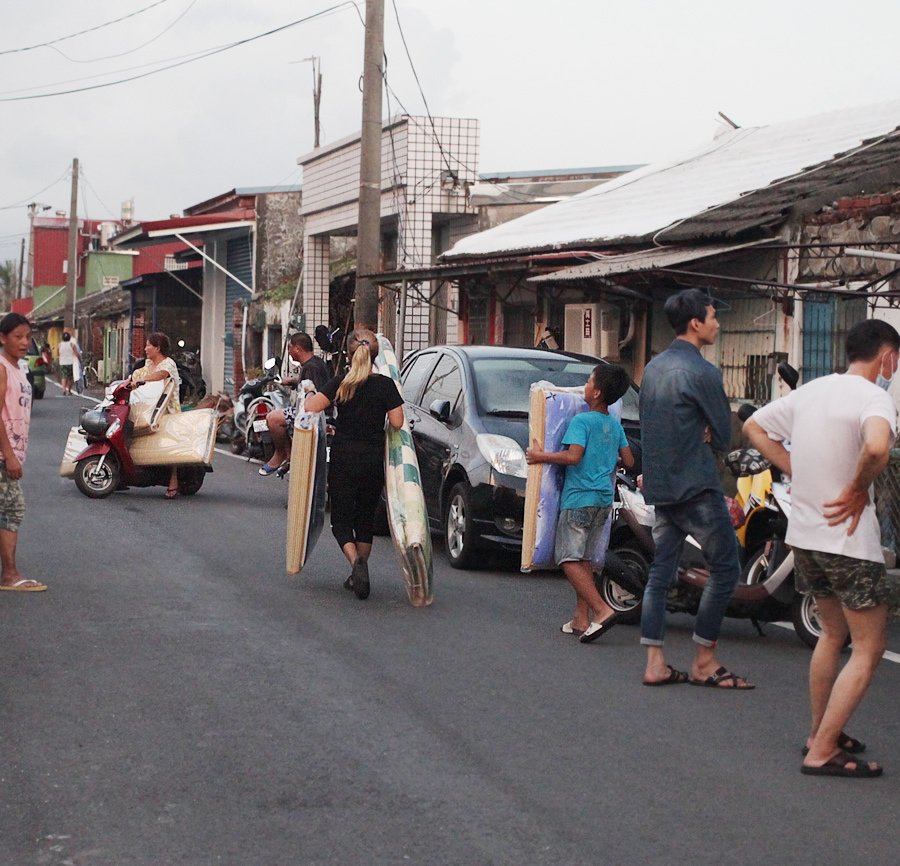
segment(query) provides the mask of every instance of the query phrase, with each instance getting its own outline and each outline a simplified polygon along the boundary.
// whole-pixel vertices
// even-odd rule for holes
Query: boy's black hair
[[[600,364],[595,367],[592,373],[592,378],[595,385],[601,393],[604,401],[608,407],[623,397],[629,388],[630,382],[629,376],[622,367],[612,364]]]
[[[894,349],[900,349],[900,333],[892,326],[885,321],[874,319],[869,319],[852,326],[846,336],[846,353],[848,362],[852,363],[856,361],[870,361],[875,359],[884,345],[889,345]]]
[[[704,322],[707,315],[707,308],[714,305],[714,300],[705,292],[699,289],[694,288],[681,291],[667,298],[664,305],[664,310],[670,324],[675,332],[676,336],[680,336],[687,331],[690,321],[696,318]]]
[[[13,330],[21,325],[26,325],[31,328],[31,322],[22,314],[15,312],[9,312],[0,321],[0,333],[7,335]]]

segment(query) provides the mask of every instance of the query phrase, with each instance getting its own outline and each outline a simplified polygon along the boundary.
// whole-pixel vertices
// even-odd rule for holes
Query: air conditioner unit
[[[620,312],[617,306],[604,303],[585,303],[565,305],[565,347],[567,351],[599,357],[611,361],[619,361],[619,342]]]

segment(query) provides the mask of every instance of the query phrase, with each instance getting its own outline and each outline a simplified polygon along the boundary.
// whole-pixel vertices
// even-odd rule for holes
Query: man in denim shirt
[[[720,372],[700,355],[700,348],[714,344],[720,327],[711,298],[699,289],[687,289],[666,299],[664,310],[677,336],[669,348],[648,363],[641,386],[640,399],[645,500],[655,506],[656,518],[653,534],[656,550],[643,600],[641,623],[641,644],[647,647],[647,663],[643,679],[647,686],[688,682],[719,688],[748,689],[754,686],[721,666],[715,653],[723,616],[740,574],[738,547],[712,450],[728,450],[731,434],[731,413]],[[663,650],[667,592],[676,579],[681,547],[688,533],[699,542],[709,565],[711,575],[701,597],[693,638],[697,646],[690,675],[667,665]]]

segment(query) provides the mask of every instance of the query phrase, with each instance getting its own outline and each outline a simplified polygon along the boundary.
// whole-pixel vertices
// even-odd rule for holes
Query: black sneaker
[[[357,598],[361,600],[368,598],[370,591],[370,586],[367,562],[358,557],[353,566],[350,578],[353,590]]]

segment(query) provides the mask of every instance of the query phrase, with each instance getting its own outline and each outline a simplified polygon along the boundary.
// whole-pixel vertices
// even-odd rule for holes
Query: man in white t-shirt
[[[888,588],[878,522],[872,498],[872,482],[886,466],[897,429],[897,410],[887,391],[900,359],[900,333],[884,321],[868,320],[852,327],[846,338],[848,372],[815,379],[789,395],[758,410],[743,426],[752,445],[791,477],[791,510],[786,541],[793,548],[798,589],[815,597],[823,632],[811,659],[809,682],[812,723],[801,770],[804,774],[871,778],[882,774],[881,766],[856,757],[866,746],[845,733],[843,729],[863,697],[885,649]],[[840,654],[849,632],[853,650],[845,667],[839,672]]]
[[[77,343],[69,331],[64,331],[58,348],[59,354],[60,383],[62,387],[62,396],[70,395],[74,377],[73,369],[76,358],[80,358],[80,350]]]

